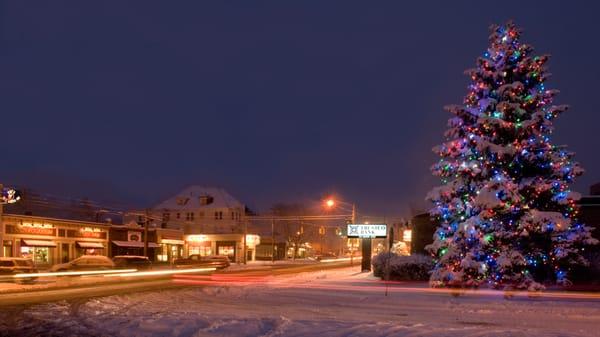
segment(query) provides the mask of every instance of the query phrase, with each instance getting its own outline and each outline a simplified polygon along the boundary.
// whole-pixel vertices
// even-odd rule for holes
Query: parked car
[[[314,259],[318,261],[324,260],[337,259],[337,255],[333,253],[329,252],[330,253],[326,253],[318,254],[314,255]]]
[[[66,263],[54,265],[50,270],[54,272],[61,271],[76,271],[95,270],[113,269],[115,266],[114,262],[109,258],[105,256],[93,255],[84,255],[71,261]]]
[[[28,258],[6,257],[2,257],[0,260],[0,275],[5,275],[9,274],[10,275],[21,273],[36,273],[37,271],[32,260]]]
[[[174,260],[174,266],[177,268],[182,268],[205,267],[213,267],[218,269],[222,269],[226,268],[230,266],[230,262],[227,256],[214,255],[210,256],[202,256],[195,254],[190,256],[187,258],[180,258]]]
[[[16,274],[27,273],[36,273],[38,272],[32,260],[27,258],[6,257],[2,257],[0,260],[0,279],[4,276],[9,276],[11,277]],[[26,278],[18,280],[25,283],[33,281],[36,278]]]
[[[134,268],[140,270],[144,270],[152,268],[152,263],[147,256],[126,255],[120,255],[112,258],[116,268]]]

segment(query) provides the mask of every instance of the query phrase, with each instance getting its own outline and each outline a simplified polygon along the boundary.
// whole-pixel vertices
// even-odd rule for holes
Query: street
[[[188,275],[174,280],[177,288],[158,284],[150,291],[123,293],[108,296],[57,301],[34,305],[3,307],[1,317],[3,336],[34,336],[43,331],[48,335],[69,336],[315,336],[596,336],[597,324],[600,320],[600,299],[598,294],[543,293],[531,298],[525,293],[516,293],[508,300],[501,291],[468,291],[456,297],[450,292],[427,288],[427,284],[396,282],[388,285],[367,273],[360,273],[358,267],[324,269],[313,266],[301,266],[208,275]]]
[[[70,300],[100,296],[106,296],[131,292],[181,287],[186,285],[176,280],[185,273],[186,269],[181,270],[175,270],[173,275],[144,275],[140,273],[142,277],[127,276],[123,277],[110,277],[114,275],[64,277],[40,279],[29,285],[23,286],[4,283],[0,283],[0,307],[33,304],[62,300]],[[329,268],[337,268],[350,265],[350,262],[344,260],[339,262],[307,264],[281,264],[254,266],[235,266],[223,271],[215,271],[215,274],[257,276],[280,275],[318,270]],[[13,286],[14,291],[7,291],[6,287]],[[199,274],[212,274],[214,271],[206,271]]]

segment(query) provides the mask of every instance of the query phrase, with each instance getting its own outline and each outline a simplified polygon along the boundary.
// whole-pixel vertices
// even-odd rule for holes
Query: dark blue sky
[[[502,2],[462,1],[377,2],[323,1],[159,2],[155,1],[39,2],[6,1],[1,4],[0,101],[1,114],[0,179],[9,183],[37,187],[58,194],[104,199],[144,206],[193,183],[222,186],[253,207],[263,210],[278,201],[315,199],[331,190],[356,203],[363,212],[386,215],[405,214],[409,202],[423,206],[425,193],[435,182],[428,167],[436,159],[430,148],[441,141],[448,114],[441,109],[445,104],[460,103],[466,92],[467,78],[463,73],[487,47],[488,25],[514,19],[525,31],[523,40],[532,44],[539,53],[552,53],[550,68],[554,75],[546,87],[562,90],[557,103],[571,104],[571,110],[558,120],[554,140],[568,144],[587,171],[576,186],[581,191],[600,179],[597,132],[600,120],[597,104],[599,87],[598,5],[582,1],[506,1]]]

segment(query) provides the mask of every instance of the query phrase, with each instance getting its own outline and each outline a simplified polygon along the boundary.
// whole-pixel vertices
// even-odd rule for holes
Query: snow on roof
[[[241,203],[222,188],[210,187],[206,187],[197,185],[193,185],[186,188],[174,196],[155,206],[155,209],[189,210],[203,208],[223,208],[244,207]],[[201,201],[202,197],[207,197],[212,198],[211,203],[205,204]]]

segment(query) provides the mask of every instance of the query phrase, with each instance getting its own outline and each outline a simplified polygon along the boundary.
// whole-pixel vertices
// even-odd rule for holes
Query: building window
[[[194,219],[194,214],[193,212],[189,212],[187,213],[186,214],[186,221],[193,221]]]
[[[180,219],[180,213],[176,213],[176,219]]]
[[[222,220],[223,218],[223,212],[221,211],[217,211],[213,214],[215,215],[215,219],[218,220]]]
[[[203,195],[205,196],[200,196],[199,201],[200,201],[200,205],[208,205],[212,203],[214,199],[213,198],[212,196],[208,195]]]
[[[21,257],[28,258],[33,260],[35,264],[52,264],[52,257],[54,248],[44,247],[35,247],[21,246]]]
[[[170,219],[170,213],[163,213],[162,218],[163,216],[163,222],[168,222]]]

